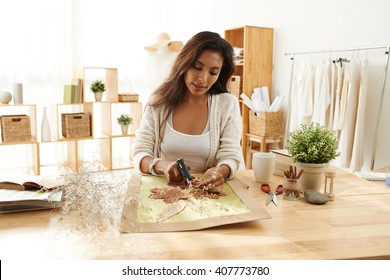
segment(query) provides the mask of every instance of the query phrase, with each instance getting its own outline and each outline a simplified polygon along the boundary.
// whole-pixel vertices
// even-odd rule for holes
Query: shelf
[[[117,93],[117,68],[105,68],[87,67],[82,70],[84,85],[84,103],[54,104],[47,106],[47,112],[51,133],[51,141],[41,142],[40,135],[37,135],[38,125],[36,106],[23,104],[13,105],[0,105],[0,115],[16,115],[27,114],[30,118],[32,141],[24,142],[0,142],[0,155],[2,150],[11,151],[13,157],[0,164],[0,172],[15,168],[28,174],[43,175],[52,175],[59,174],[67,170],[79,171],[81,165],[90,163],[94,164],[99,163],[108,170],[130,168],[134,167],[130,158],[131,152],[131,143],[135,136],[135,132],[140,124],[142,113],[142,104],[137,102],[118,102]],[[65,113],[91,113],[91,137],[69,138],[63,138],[61,116]],[[95,79],[102,79],[106,84],[106,98],[101,102],[95,102],[93,94],[89,89],[89,84]],[[129,133],[125,135],[122,134],[120,126],[115,120],[122,114],[129,114],[133,121],[129,128]]]
[[[250,98],[254,88],[258,87],[267,86],[269,91],[270,99],[272,101],[272,79],[273,57],[273,50],[274,30],[270,28],[251,26],[244,26],[225,30],[225,39],[234,47],[243,48],[244,58],[244,63],[236,64],[234,75],[239,75],[241,78],[243,94],[244,92]],[[242,134],[242,147],[244,158],[246,162],[250,161],[252,159],[247,158],[247,148],[245,144],[247,141],[247,134],[249,131],[249,108],[242,102],[240,102],[241,108],[243,133]]]
[[[130,168],[134,166],[130,157],[131,153],[131,146],[133,137],[118,137],[111,138],[112,142],[112,146],[111,144],[112,150],[111,149],[112,159],[112,169],[117,169]]]
[[[2,142],[1,141],[0,146],[5,146],[9,145],[7,146],[14,145],[26,145],[35,144],[39,143],[35,140],[31,140],[33,141],[22,141],[18,142],[20,141],[10,142]]]
[[[9,144],[0,145],[0,155],[9,154],[13,155],[11,157],[7,157],[5,161],[3,157],[3,159],[0,163],[0,169],[1,173],[10,174],[14,172],[18,173],[22,172],[28,174],[39,174],[39,148],[38,143],[34,142],[30,142],[28,143],[17,143],[13,145]]]

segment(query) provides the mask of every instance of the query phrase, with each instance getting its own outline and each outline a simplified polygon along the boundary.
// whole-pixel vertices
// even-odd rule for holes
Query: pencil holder
[[[283,198],[287,200],[296,200],[300,199],[300,192],[301,186],[298,179],[293,179],[285,178],[285,179],[283,183]]]

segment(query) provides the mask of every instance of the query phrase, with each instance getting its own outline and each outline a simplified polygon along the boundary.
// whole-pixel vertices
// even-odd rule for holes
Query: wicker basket
[[[32,140],[31,132],[30,117],[26,115],[4,115],[0,116],[1,122],[2,142],[23,142]]]
[[[242,93],[241,86],[241,77],[237,75],[238,76],[234,75],[230,78],[228,85],[228,88],[230,92],[236,96],[238,98],[239,98],[241,91]]]
[[[139,96],[140,95],[132,93],[126,94],[128,93],[124,93],[122,94],[118,94],[118,101],[121,102],[138,102]]]
[[[283,112],[263,112],[256,115],[254,111],[250,110],[249,113],[249,133],[255,135],[270,137],[276,137],[283,136],[284,125],[283,120]]]
[[[91,114],[89,113],[63,113],[61,116],[62,131],[62,135],[66,138],[74,138],[89,137],[92,135],[91,132]]]

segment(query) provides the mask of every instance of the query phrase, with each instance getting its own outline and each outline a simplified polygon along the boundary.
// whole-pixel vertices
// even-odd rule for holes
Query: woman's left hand
[[[218,193],[222,192],[225,180],[222,173],[220,171],[218,167],[214,167],[209,169],[204,173],[202,180],[205,184],[206,185],[210,187],[209,191]]]

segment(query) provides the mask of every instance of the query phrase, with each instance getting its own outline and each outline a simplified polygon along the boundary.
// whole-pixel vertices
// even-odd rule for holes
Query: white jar
[[[13,86],[13,96],[14,104],[23,104],[23,84],[21,83],[14,83]]]

